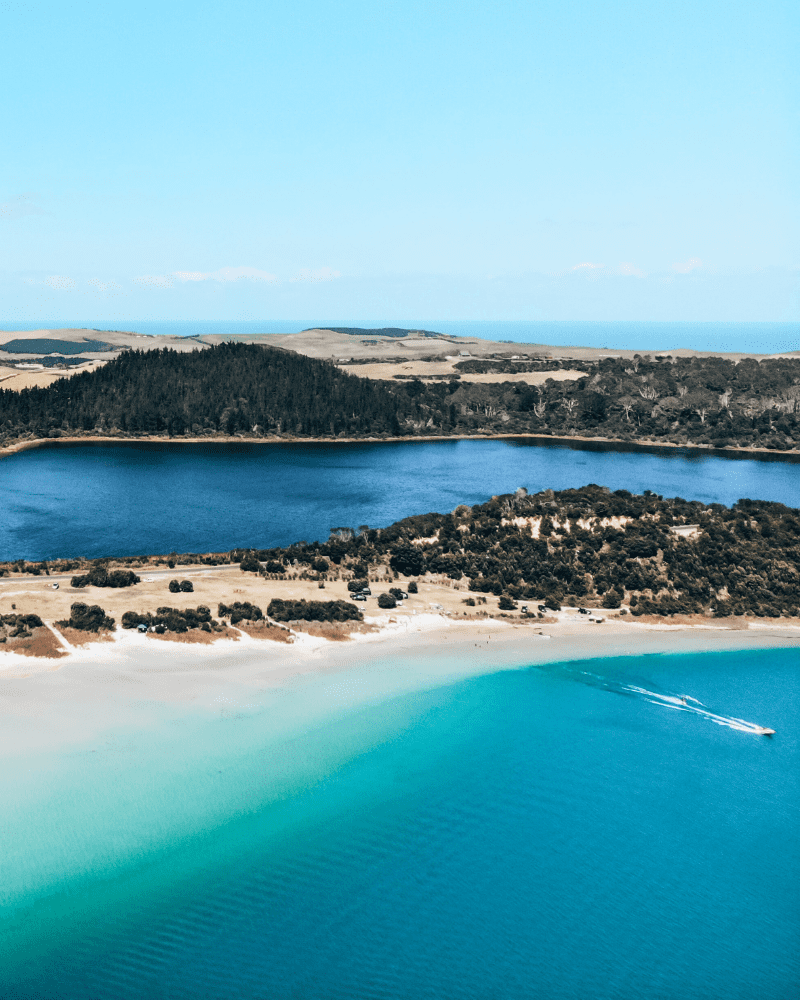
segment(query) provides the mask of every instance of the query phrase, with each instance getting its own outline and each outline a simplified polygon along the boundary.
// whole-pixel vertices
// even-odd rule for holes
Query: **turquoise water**
[[[142,693],[104,693],[105,713],[87,713],[75,678],[3,682],[4,706],[17,706],[4,730],[0,784],[4,904],[0,926],[0,975],[6,996],[46,998],[375,998],[484,997],[625,998],[794,997],[800,984],[797,907],[800,650],[648,656],[535,666],[444,683],[427,681],[421,664],[377,663],[352,674],[313,677],[274,691],[234,690],[193,706],[148,701]],[[21,704],[40,682],[38,736]],[[770,739],[731,726],[738,718],[777,729]],[[57,716],[64,734],[55,737],[46,721]],[[24,768],[17,759],[17,740],[25,742]]]
[[[112,325],[97,319],[45,320],[22,322],[12,320],[0,321],[0,330],[27,330],[49,328],[123,329],[148,335],[199,336],[216,334],[251,335],[262,333],[293,333],[320,326],[375,328],[390,326],[411,329],[424,329],[449,335],[563,346],[583,346],[652,352],[680,348],[721,352],[773,353],[800,350],[800,325],[796,322],[604,322],[582,321],[455,321],[380,318],[370,321],[326,316],[304,320],[158,321],[117,321]]]
[[[774,500],[794,507],[800,505],[800,461],[734,459],[697,452],[560,444],[539,445],[527,442],[455,441],[307,445],[145,444],[54,446],[15,454],[0,461],[0,559],[122,555],[149,553],[226,551],[239,546],[267,547],[328,538],[331,527],[368,525],[381,528],[405,516],[431,511],[448,512],[461,503],[475,504],[523,485],[532,492],[545,488],[564,489],[594,483],[641,493],[647,488],[665,496],[731,504],[742,498]]]

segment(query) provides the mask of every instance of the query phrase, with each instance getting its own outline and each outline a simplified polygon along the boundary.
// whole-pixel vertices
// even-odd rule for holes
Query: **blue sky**
[[[122,322],[127,319],[259,319],[319,316],[335,321],[426,319],[800,320],[800,231],[797,117],[800,5],[783,0],[646,3],[550,2],[289,2],[29,3],[0,3],[4,105],[0,173],[0,315],[4,321],[75,317]]]

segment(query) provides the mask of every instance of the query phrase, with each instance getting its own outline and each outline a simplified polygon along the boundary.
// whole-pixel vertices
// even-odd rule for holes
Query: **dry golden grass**
[[[73,368],[62,370],[45,370],[35,371],[0,368],[0,388],[18,391],[29,388],[46,387],[52,384],[60,378],[68,378],[74,375],[95,370],[104,365],[106,361],[90,361]]]
[[[438,379],[445,379],[454,374],[460,374],[462,382],[484,384],[508,382],[523,382],[530,385],[540,385],[550,378],[559,381],[574,380],[585,377],[585,373],[577,370],[560,370],[548,372],[528,372],[485,374],[460,373],[454,366],[459,359],[454,361],[438,362],[413,361],[393,363],[370,363],[354,365],[341,364],[337,366],[347,372],[361,377],[379,380],[392,380],[395,375],[414,376],[432,376]]]

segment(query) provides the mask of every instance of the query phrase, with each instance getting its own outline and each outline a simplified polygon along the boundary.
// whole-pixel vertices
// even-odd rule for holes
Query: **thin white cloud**
[[[279,280],[274,274],[252,267],[240,266],[242,267],[224,267],[212,272],[186,271],[173,272],[173,277],[182,282],[201,282],[205,281],[230,282],[236,282],[242,280],[246,280],[267,283],[274,283]]]
[[[617,269],[617,273],[624,276],[644,277],[645,275],[643,271],[630,262],[624,262],[626,263],[621,263]]]
[[[605,265],[588,262],[584,262],[576,265],[571,268],[572,271],[577,271],[583,269],[589,270],[602,269]]]
[[[34,195],[28,194],[22,194],[0,204],[0,219],[9,220],[26,216],[44,214],[42,210],[36,203]]]
[[[73,290],[76,286],[76,282],[71,278],[67,276],[62,276],[54,275],[46,278],[44,282],[46,285],[55,290],[64,291]]]
[[[170,276],[160,275],[145,275],[133,278],[134,283],[146,288],[161,289],[168,289],[173,287],[174,282]]]
[[[341,273],[329,267],[324,267],[316,269],[302,269],[294,278],[290,279],[293,282],[325,282],[334,280],[341,277]]]
[[[122,288],[116,281],[112,280],[105,282],[97,278],[91,278],[93,279],[88,279],[87,284],[93,288],[98,292],[103,293],[109,293],[113,294],[121,292]]]
[[[678,273],[683,274],[687,274],[696,269],[702,268],[702,261],[698,258],[691,258],[685,262],[672,264],[672,269]]]

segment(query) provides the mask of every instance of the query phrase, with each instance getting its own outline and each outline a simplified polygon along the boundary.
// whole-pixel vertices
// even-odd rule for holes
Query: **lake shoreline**
[[[560,443],[568,445],[597,444],[608,450],[687,452],[728,458],[769,456],[774,459],[800,459],[800,449],[781,450],[753,447],[727,447],[719,448],[702,444],[682,444],[644,439],[628,440],[598,436],[511,433],[505,434],[440,435],[381,437],[294,437],[288,436],[256,437],[230,436],[172,437],[155,435],[126,437],[109,435],[93,435],[23,440],[0,448],[0,459],[22,452],[51,446],[62,447],[98,444],[131,445],[136,444],[192,445],[203,444],[309,445],[320,444],[402,444],[469,440],[486,441],[497,440],[533,442],[543,445],[550,443]]]

